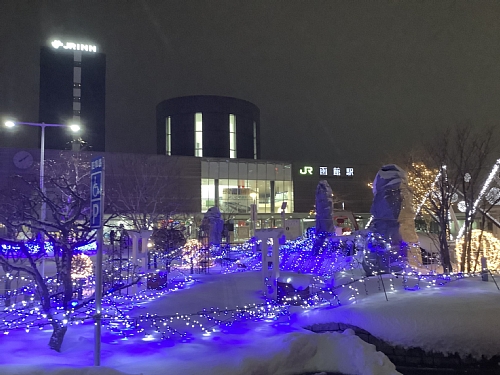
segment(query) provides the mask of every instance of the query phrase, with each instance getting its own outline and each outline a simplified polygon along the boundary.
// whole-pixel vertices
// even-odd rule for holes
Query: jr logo
[[[313,167],[309,166],[305,166],[299,170],[299,173],[303,175],[309,174],[310,175],[314,174],[313,173]]]

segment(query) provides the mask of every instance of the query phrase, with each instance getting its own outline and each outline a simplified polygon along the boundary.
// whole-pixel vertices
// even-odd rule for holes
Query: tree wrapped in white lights
[[[432,170],[437,170],[438,172],[434,181],[434,186],[421,208],[430,214],[439,226],[439,240],[440,258],[444,273],[452,272],[452,266],[448,243],[451,238],[450,222],[451,206],[456,200],[458,195],[462,195],[464,203],[465,215],[464,240],[459,265],[461,271],[471,271],[470,232],[475,219],[474,202],[480,194],[485,168],[492,150],[494,132],[492,128],[484,130],[477,130],[470,124],[461,124],[438,133],[433,136],[434,141],[428,144],[424,153],[420,159]]]
[[[472,209],[474,214],[479,214],[481,218],[480,225],[479,247],[473,248],[472,243],[473,239],[469,240],[471,241],[472,265],[472,271],[476,271],[478,262],[482,252],[481,248],[483,241],[481,240],[485,229],[486,220],[490,221],[500,229],[500,222],[491,215],[489,213],[494,206],[500,204],[500,178],[499,174],[500,166],[500,159],[498,159],[492,168],[482,187],[478,197],[474,202]],[[465,224],[459,229],[458,238],[461,239],[465,231]],[[465,202],[462,201],[463,207],[461,211],[466,212]]]
[[[412,162],[407,174],[408,178],[408,184],[411,189],[413,194],[412,199],[412,203],[415,215],[419,215],[423,211],[429,210],[430,203],[429,201],[431,193],[435,190],[436,178],[439,172],[437,169],[429,168],[422,162]]]
[[[487,260],[488,268],[492,270],[500,270],[500,240],[490,233],[477,229],[471,230],[471,249],[473,253],[478,255],[475,260],[473,267],[473,271],[476,271],[480,262],[480,257],[485,257]],[[462,237],[456,241],[456,253],[457,259],[462,259],[462,252],[464,247],[465,237]]]
[[[477,216],[477,208],[486,193],[487,189],[490,170],[489,163],[490,155],[492,151],[494,143],[494,132],[492,128],[481,131],[474,129],[469,125],[457,128],[455,135],[455,152],[450,159],[450,164],[456,172],[458,192],[463,198],[465,213],[464,223],[458,234],[458,238],[464,237],[462,247],[460,262],[460,271],[465,272],[471,272],[473,260],[472,251],[472,229]]]

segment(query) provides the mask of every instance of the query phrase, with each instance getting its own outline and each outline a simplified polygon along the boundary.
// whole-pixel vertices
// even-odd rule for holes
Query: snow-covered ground
[[[70,326],[60,354],[52,351],[47,345],[51,330],[33,330],[28,333],[18,329],[0,337],[0,375],[130,374],[154,375],[159,374],[295,374],[326,371],[348,374],[397,374],[395,367],[386,356],[357,337],[352,332],[315,334],[303,328],[316,323],[340,322],[355,325],[390,343],[448,353],[458,352],[462,355],[489,356],[500,354],[500,293],[492,281],[482,282],[478,277],[446,280],[405,278],[386,275],[382,278],[374,277],[339,286],[361,276],[353,272],[337,274],[332,302],[313,309],[292,306],[289,315],[264,319],[252,319],[221,326],[209,321],[200,321],[207,333],[196,326],[183,323],[189,335],[160,340],[157,336],[144,333],[125,338],[110,330],[103,329],[101,368],[93,368],[93,323]],[[221,309],[217,319],[224,320],[224,311],[263,302],[261,273],[256,270],[229,274],[215,273],[194,276],[195,281],[184,289],[173,291],[157,299],[143,302],[129,312],[131,317],[143,316],[147,313],[162,315],[189,314],[213,307]]]
[[[263,303],[261,271],[226,273],[212,269],[211,274],[197,274],[181,289],[171,291],[157,298],[145,299],[126,312],[133,320],[146,315],[173,316],[168,324],[180,332],[165,340],[150,330],[125,337],[122,331],[113,329],[112,324],[103,329],[101,367],[93,367],[94,330],[91,322],[70,326],[60,354],[50,350],[47,345],[51,333],[49,329],[25,331],[15,330],[0,336],[0,375],[128,374],[154,375],[159,374],[226,374],[236,375],[295,374],[327,371],[348,374],[397,374],[395,367],[384,354],[376,351],[374,346],[364,342],[349,331],[314,334],[303,328],[319,323],[346,323],[362,328],[391,344],[445,353],[457,353],[481,358],[500,354],[500,292],[493,281],[484,282],[478,277],[441,279],[437,276],[427,277],[385,275],[381,277],[363,278],[363,270],[356,269],[337,273],[334,279],[323,278],[321,282],[333,287],[333,293],[321,295],[328,301],[314,308],[292,306],[285,315],[271,313],[246,320],[234,320],[231,316],[232,312]],[[297,277],[292,273],[282,273],[282,278],[301,284],[309,278]],[[196,312],[215,311],[209,318]]]

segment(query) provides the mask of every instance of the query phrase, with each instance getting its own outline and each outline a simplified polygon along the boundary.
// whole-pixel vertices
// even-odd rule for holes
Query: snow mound
[[[399,374],[385,354],[376,351],[375,346],[367,343],[356,336],[352,330],[347,330],[342,333],[332,332],[318,334],[310,332],[293,332],[268,341],[263,345],[267,348],[279,349],[266,356],[255,358],[248,358],[244,361],[241,372],[231,372],[231,374],[244,375],[256,375],[260,374],[275,375],[289,373],[304,373],[325,371],[330,372],[339,372],[347,374],[372,375],[384,375]]]

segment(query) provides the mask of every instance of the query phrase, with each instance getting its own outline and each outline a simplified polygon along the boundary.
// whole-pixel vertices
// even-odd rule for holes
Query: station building
[[[166,201],[170,200],[177,213],[187,214],[199,220],[210,207],[217,206],[232,230],[232,241],[242,241],[249,238],[252,228],[281,227],[284,212],[288,232],[291,237],[300,235],[304,229],[315,224],[314,209],[316,188],[320,180],[327,180],[335,195],[334,209],[339,212],[345,210],[354,213],[361,226],[368,219],[372,196],[371,190],[368,186],[378,170],[378,166],[364,166],[331,162],[295,162],[264,160],[260,158],[260,111],[254,104],[240,99],[217,96],[190,96],[165,100],[156,107],[157,129],[157,155],[111,153],[94,151],[80,151],[80,159],[89,161],[95,156],[104,156],[106,161],[106,196],[111,197],[116,186],[127,186],[132,175],[150,176],[157,174],[175,181],[164,192]],[[0,175],[26,174],[36,177],[38,172],[39,150],[0,149]],[[47,149],[45,155],[46,160],[61,158],[74,151],[61,151]],[[256,207],[256,216],[252,216],[252,207]]]
[[[156,107],[157,129],[157,154],[162,155],[182,155],[201,159],[201,213],[216,205],[224,215],[235,221],[235,237],[244,237],[248,232],[248,222],[252,204],[256,204],[258,216],[256,227],[266,227],[281,226],[281,212],[284,207],[289,228],[293,223],[297,234],[303,229],[305,220],[314,221],[311,214],[314,210],[315,190],[319,180],[326,179],[339,195],[336,209],[346,209],[358,212],[369,212],[371,201],[371,192],[367,185],[370,179],[366,180],[366,167],[350,165],[335,165],[331,163],[298,163],[264,160],[260,159],[260,111],[257,106],[247,101],[230,97],[201,95],[174,98],[160,102]]]

